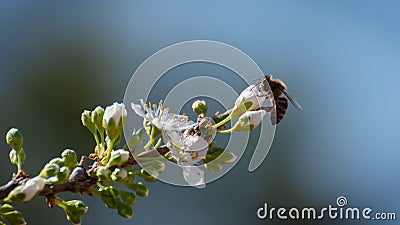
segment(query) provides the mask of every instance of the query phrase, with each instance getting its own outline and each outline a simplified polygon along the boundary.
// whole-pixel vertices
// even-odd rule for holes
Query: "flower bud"
[[[116,168],[111,175],[112,180],[116,181],[117,182],[126,182],[127,178],[128,178],[128,171],[127,173],[126,169],[122,168]]]
[[[106,166],[107,167],[109,168],[113,166],[120,166],[126,163],[129,159],[129,151],[123,150],[124,149],[120,149],[118,150],[113,150],[111,153],[111,155],[109,161]]]
[[[56,157],[58,158],[54,158],[49,161],[49,164],[57,164],[59,167],[64,166],[64,160],[62,158]]]
[[[71,171],[68,167],[64,166],[62,166],[61,168],[60,166],[59,172],[54,176],[52,176],[45,181],[47,182],[57,184],[59,184],[67,182]]]
[[[34,177],[26,182],[26,183],[22,185],[17,187],[9,193],[8,197],[4,200],[6,201],[10,201],[9,200],[13,201],[17,201],[26,202],[31,200],[41,191],[42,191],[45,185],[45,179],[40,177]]]
[[[264,110],[258,110],[256,111],[249,111],[240,116],[236,124],[233,126],[232,131],[250,131],[257,127],[263,119],[267,112]]]
[[[78,165],[77,158],[75,151],[70,149],[67,149],[62,152],[61,157],[62,157],[64,161],[64,165],[68,167],[69,167],[70,171],[71,170]]]
[[[230,164],[236,161],[237,160],[237,156],[233,153],[231,152],[225,151],[221,153],[221,154],[218,158],[218,162],[221,162],[223,164]]]
[[[23,138],[21,133],[18,129],[14,128],[12,128],[7,132],[6,136],[6,140],[7,144],[9,144],[12,149],[14,149],[18,150],[22,148],[23,142]]]
[[[116,206],[121,204],[121,202],[118,198],[114,198],[113,195],[110,190],[112,190],[114,194],[118,194],[119,190],[113,187],[114,186],[110,186],[108,187],[103,188],[105,189],[96,190],[92,190],[93,195],[100,197],[103,202],[104,202],[107,208],[109,208],[114,209],[118,207]]]
[[[205,163],[205,168],[211,172],[219,172],[222,168],[221,164],[217,163],[219,162],[211,161],[213,162],[210,162],[206,164]]]
[[[95,131],[95,124],[92,122],[91,117],[92,112],[88,111],[89,110],[84,110],[84,111],[81,115],[81,120],[83,125],[88,128],[91,133],[95,133],[96,129]]]
[[[99,181],[102,181],[107,183],[110,182],[111,176],[111,171],[107,168],[103,166],[99,166],[96,171],[96,175],[99,179]]]
[[[103,129],[102,124],[104,113],[104,109],[102,107],[98,106],[92,111],[91,116],[91,120],[96,126],[98,130],[102,131]]]
[[[134,213],[134,212],[131,206],[126,204],[122,204],[120,205],[119,205],[118,209],[118,213],[119,215],[128,219],[131,219]]]
[[[129,192],[121,190],[120,190],[119,194],[121,197],[121,198],[125,204],[130,205],[131,205],[135,204],[136,200],[136,197],[134,193]]]
[[[127,143],[129,150],[133,151],[134,150],[141,144],[143,140],[143,136],[145,133],[145,129],[142,129],[142,128],[133,133],[131,137],[130,136]]]
[[[139,174],[139,176],[145,180],[146,182],[151,183],[156,181],[159,175],[160,174],[156,171],[149,171],[149,172],[143,169],[142,168]]]
[[[236,100],[235,102],[235,106],[232,112],[232,116],[233,118],[237,117],[241,115],[247,111],[259,109],[265,100],[265,97],[261,96],[261,95],[258,91],[257,87],[255,85],[251,85],[245,89]]]
[[[208,107],[205,101],[201,100],[196,100],[194,103],[193,101],[192,108],[194,112],[202,117],[205,117],[206,113],[207,115]]]
[[[129,171],[131,172],[128,172],[128,177],[127,175],[126,182],[129,183],[134,183],[136,179],[136,176],[134,172],[133,171]]]
[[[9,204],[5,204],[0,206],[0,217],[1,217],[7,221],[12,225],[25,225],[26,223],[26,222],[23,217],[22,214],[10,205]],[[1,222],[0,224],[2,224]]]
[[[48,178],[52,176],[57,175],[60,170],[60,166],[54,163],[47,163],[40,173],[39,176],[44,178]]]
[[[104,147],[103,143],[99,143],[99,145],[96,145],[95,148],[95,153],[96,153],[100,156],[102,156],[104,154],[105,150],[105,145]]]
[[[11,163],[15,165],[19,164],[18,163],[18,158],[17,153],[15,149],[12,149],[9,154],[9,158]]]
[[[74,224],[80,224],[81,222],[81,217],[82,215],[87,213],[88,209],[88,208],[82,201],[78,200],[73,200],[69,201],[63,201],[57,205],[63,209],[67,216],[68,221],[69,221]]]
[[[143,197],[147,197],[149,193],[149,191],[146,185],[141,182],[136,183],[138,184],[132,184],[131,187],[136,193],[139,196]]]
[[[165,164],[162,162],[158,160],[154,160],[142,166],[143,169],[141,171],[139,175],[146,181],[148,182],[152,182],[156,181],[160,173],[163,173],[165,169]]]
[[[106,130],[107,134],[110,138],[112,140],[116,139],[121,133],[127,114],[124,104],[115,102],[112,106],[107,106],[104,112],[103,120],[102,125]]]

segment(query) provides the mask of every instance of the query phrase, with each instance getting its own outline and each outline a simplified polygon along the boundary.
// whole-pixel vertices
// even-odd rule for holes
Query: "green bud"
[[[5,204],[0,206],[0,217],[5,219],[6,220],[12,225],[25,225],[26,223],[26,222],[23,217],[22,214],[10,205],[9,204]]]
[[[54,163],[47,163],[40,173],[39,176],[44,178],[48,178],[52,176],[57,175],[60,169],[59,165],[58,165]]]
[[[105,129],[102,127],[102,123],[104,114],[104,109],[102,107],[98,106],[92,111],[91,118],[91,120],[96,126],[99,131],[103,131]]]
[[[221,164],[220,164],[217,162],[216,162],[212,161],[214,162],[210,162],[206,164],[205,163],[205,168],[211,172],[219,172],[222,168]]]
[[[9,158],[11,163],[15,165],[19,164],[18,163],[18,158],[17,153],[15,149],[12,149],[9,154]]]
[[[71,170],[77,166],[78,164],[77,160],[77,156],[74,150],[68,149],[67,149],[62,152],[61,157],[63,158],[65,166],[69,167],[70,169]]]
[[[134,213],[134,212],[131,206],[126,204],[121,204],[118,208],[118,213],[119,215],[128,219],[131,219]]]
[[[78,200],[73,200],[69,201],[63,201],[57,205],[63,209],[67,216],[68,221],[72,222],[74,224],[80,224],[81,222],[81,217],[82,215],[87,213],[88,209],[88,208],[82,201]]]
[[[131,171],[127,173],[129,174],[128,175],[126,181],[128,183],[134,183],[136,178],[135,177],[135,173]]]
[[[143,164],[143,168],[141,171],[139,175],[146,181],[148,182],[152,182],[156,181],[160,173],[163,173],[165,169],[165,164],[162,162],[158,160],[153,160],[148,163],[144,165]]]
[[[128,205],[132,205],[135,204],[136,200],[136,198],[135,194],[130,192],[120,190],[119,194],[121,197],[124,203]]]
[[[66,166],[62,166],[59,171],[57,175],[55,176],[53,176],[47,179],[46,182],[57,184],[61,184],[64,183],[68,181],[71,170],[67,167]]]
[[[234,153],[226,151],[225,151],[217,158],[218,162],[221,162],[223,164],[230,164],[234,162],[235,160],[236,162],[237,157]]]
[[[23,138],[21,133],[18,129],[14,128],[12,128],[7,132],[6,137],[7,144],[9,144],[12,149],[14,149],[18,150],[22,148],[23,142]]]
[[[102,156],[104,154],[105,148],[103,144],[101,143],[95,147],[95,153],[96,151],[98,155]]]
[[[149,191],[146,185],[141,182],[136,183],[138,184],[132,184],[130,187],[135,191],[137,195],[143,197],[147,197],[149,193]]]
[[[56,164],[60,167],[64,166],[64,159],[57,157],[58,158],[54,158],[48,162],[50,163],[48,164]]]
[[[69,177],[71,171],[68,167],[64,166],[62,167],[61,167],[59,172],[58,175],[57,173],[58,183],[63,183],[67,181]]]
[[[95,133],[96,129],[95,131],[95,124],[92,122],[91,117],[92,112],[88,111],[89,110],[84,110],[84,111],[81,115],[81,120],[83,125],[88,128],[91,133]]]
[[[113,180],[120,183],[123,182],[125,183],[127,181],[128,175],[128,171],[127,173],[126,169],[122,168],[116,168],[111,175],[112,180]]]
[[[111,178],[111,171],[107,168],[103,166],[99,166],[96,171],[96,175],[99,179],[99,180],[107,183],[110,182]]]
[[[107,167],[109,168],[113,166],[119,166],[124,165],[127,161],[128,163],[130,152],[122,149],[117,149],[119,150],[113,150],[111,153],[111,155],[109,161],[106,166]]]
[[[207,115],[208,107],[205,101],[203,100],[196,100],[194,103],[193,101],[192,108],[194,112],[202,117],[205,117],[206,113]]]
[[[142,142],[142,138],[145,132],[145,130],[141,128],[137,132],[133,133],[131,137],[130,136],[127,143],[129,150],[134,151]]]
[[[139,172],[139,176],[145,180],[147,182],[151,183],[156,181],[158,177],[159,173],[156,171],[152,171],[152,174],[151,174],[144,169],[141,169],[140,174]]]
[[[96,190],[92,190],[93,195],[100,197],[101,199],[105,204],[107,208],[115,209],[117,206],[117,204],[120,204],[119,200],[114,198],[110,191],[110,187],[106,187],[105,189]]]

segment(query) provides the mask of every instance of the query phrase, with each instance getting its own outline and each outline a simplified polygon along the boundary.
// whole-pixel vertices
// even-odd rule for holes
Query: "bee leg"
[[[274,108],[276,106],[271,106],[267,107],[261,107],[261,109],[266,111],[267,112],[271,112]]]

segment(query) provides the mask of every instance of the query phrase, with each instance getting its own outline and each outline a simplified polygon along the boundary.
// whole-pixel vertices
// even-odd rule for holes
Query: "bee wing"
[[[302,107],[300,105],[292,95],[285,90],[283,92],[290,101],[294,106],[297,109],[301,111],[303,111]]]

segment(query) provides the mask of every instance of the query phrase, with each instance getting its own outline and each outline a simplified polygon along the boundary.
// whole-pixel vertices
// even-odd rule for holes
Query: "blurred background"
[[[255,211],[265,203],[272,207],[326,207],[330,204],[336,207],[336,197],[346,196],[350,207],[370,207],[376,212],[396,212],[400,217],[400,144],[399,140],[400,56],[399,1],[298,1],[254,1],[250,3],[235,1],[199,1],[190,3],[186,1],[120,1],[116,3],[69,1],[55,3],[51,1],[18,1],[0,2],[0,134],[4,137],[9,128],[17,126],[23,133],[27,160],[23,167],[28,173],[37,174],[45,163],[66,148],[73,148],[81,155],[86,155],[92,151],[94,143],[89,132],[81,125],[80,114],[85,109],[93,109],[98,105],[104,106],[122,100],[126,86],[136,68],[148,57],[162,48],[178,42],[199,39],[215,40],[234,46],[249,55],[265,73],[270,73],[283,80],[305,110],[301,113],[290,106],[285,118],[277,128],[274,142],[264,163],[252,174],[247,169],[252,152],[246,152],[237,165],[221,179],[209,184],[206,189],[183,188],[157,182],[150,186],[150,196],[137,202],[134,216],[130,221],[118,216],[115,210],[106,209],[100,200],[86,196],[81,197],[89,206],[89,212],[83,219],[83,224],[211,224],[395,224],[396,221],[306,220],[258,220]],[[15,204],[24,214],[29,224],[69,224],[62,210],[48,208],[41,197],[27,204]],[[5,183],[16,169],[8,161],[9,150],[4,138],[0,138],[0,183]],[[228,73],[222,78],[240,90],[243,81]],[[201,65],[189,69],[176,70],[184,76],[198,75]],[[208,73],[221,74],[217,67],[208,67]],[[66,193],[65,199],[77,197]]]

